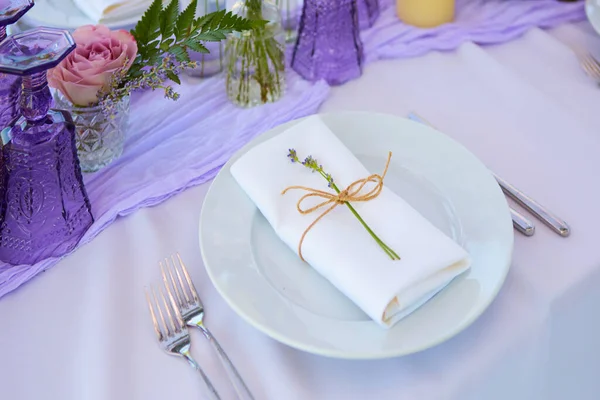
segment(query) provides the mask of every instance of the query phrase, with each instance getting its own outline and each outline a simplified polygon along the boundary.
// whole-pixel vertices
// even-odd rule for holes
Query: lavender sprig
[[[310,155],[302,161],[298,158],[297,153],[295,149],[288,149],[289,152],[287,156],[293,163],[298,163],[311,170],[318,173],[328,181],[328,187],[334,189],[339,195],[341,192],[334,182],[333,177],[323,169],[323,166],[315,159]],[[386,253],[392,260],[400,260],[400,257],[387,245],[377,236],[348,201],[343,202],[350,210],[377,243]]]
[[[176,101],[180,97],[179,93],[175,92],[172,86],[165,83],[173,73],[176,77],[184,70],[188,68],[195,68],[198,64],[194,62],[178,62],[174,56],[167,54],[162,59],[160,64],[144,69],[139,77],[132,78],[127,76],[127,71],[122,70],[114,74],[110,83],[107,89],[100,93],[99,98],[99,102],[106,117],[114,117],[117,104],[123,98],[130,95],[134,91],[147,89],[154,90],[160,89],[164,90],[165,98]]]

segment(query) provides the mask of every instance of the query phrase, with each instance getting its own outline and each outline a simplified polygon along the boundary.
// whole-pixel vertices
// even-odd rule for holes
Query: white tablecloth
[[[414,109],[478,155],[493,170],[534,197],[572,224],[573,235],[564,240],[539,223],[535,236],[528,238],[517,234],[512,269],[497,299],[478,321],[458,336],[435,348],[411,356],[380,361],[350,361],[323,358],[292,349],[273,340],[242,321],[217,294],[203,268],[198,245],[198,217],[208,184],[186,191],[158,207],[143,210],[114,224],[93,242],[0,301],[0,399],[42,399],[79,400],[204,398],[204,388],[197,374],[181,360],[166,355],[158,348],[143,296],[143,286],[158,279],[157,260],[177,250],[186,259],[207,310],[207,322],[258,399],[505,400],[600,399],[600,312],[600,254],[598,250],[600,146],[600,89],[582,73],[569,45],[579,45],[600,51],[600,40],[587,24],[564,26],[549,33],[534,29],[524,37],[505,45],[482,48],[469,43],[452,53],[433,53],[420,58],[380,62],[369,65],[360,79],[334,89],[321,111],[371,110],[403,116]],[[226,400],[235,396],[214,353],[199,333],[194,333],[194,353]]]

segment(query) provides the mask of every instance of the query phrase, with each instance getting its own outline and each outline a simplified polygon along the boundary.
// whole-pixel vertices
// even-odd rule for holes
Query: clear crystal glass
[[[301,13],[302,15],[303,0],[277,0],[277,5],[279,8],[281,13],[282,25],[285,35],[285,43],[294,43],[297,38],[299,24]]]
[[[129,122],[129,97],[123,98],[116,106],[114,115],[107,117],[103,112],[100,106],[84,107],[73,106],[60,92],[55,93],[56,108],[68,111],[71,115],[76,128],[75,135],[77,153],[82,172],[95,172],[106,166],[123,154],[125,137]]]
[[[251,20],[265,20],[269,22],[264,26],[250,31],[232,33],[228,37],[226,45],[227,70],[226,85],[228,97],[234,103],[242,107],[250,107],[276,101],[283,95],[285,88],[284,36],[281,24],[281,19],[279,10],[275,4],[268,0],[247,0],[237,2],[232,8],[232,12]]]
[[[0,43],[0,72],[22,76],[22,92],[20,98],[20,117],[14,120],[1,132],[2,148],[0,168],[0,260],[13,264],[32,264],[50,257],[62,257],[74,248],[93,222],[91,208],[84,185],[75,147],[75,127],[68,112],[49,109],[53,99],[46,81],[46,70],[55,66],[75,48],[75,44],[69,32],[47,28],[37,28],[21,34],[15,35]]]
[[[186,73],[191,76],[203,78],[215,75],[223,71],[224,67],[224,44],[222,40],[218,42],[204,42],[205,47],[209,50],[209,54],[190,51],[190,58],[198,63],[198,68],[186,70]],[[226,0],[198,0],[196,16],[199,17],[209,13],[219,11],[226,8]],[[181,4],[183,10],[191,2],[188,0],[184,0]]]

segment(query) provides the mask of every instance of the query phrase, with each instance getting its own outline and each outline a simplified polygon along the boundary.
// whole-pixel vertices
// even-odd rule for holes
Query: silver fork
[[[600,64],[597,59],[588,52],[577,51],[576,53],[582,67],[586,74],[597,82],[600,82]]]
[[[253,400],[254,398],[237,370],[225,352],[203,322],[204,314],[204,308],[188,272],[178,252],[176,256],[172,255],[170,263],[168,258],[165,258],[165,265],[160,264],[163,281],[166,287],[171,286],[175,292],[175,299],[183,317],[188,326],[199,328],[216,351],[239,398],[243,400]]]
[[[151,299],[147,289],[145,290],[146,298],[150,312],[156,335],[163,350],[172,355],[184,357],[194,369],[199,372],[209,392],[209,398],[212,400],[220,400],[220,397],[211,382],[197,362],[193,358],[190,353],[191,346],[190,337],[185,323],[178,309],[170,289],[166,286],[167,293],[170,301],[170,307],[165,298],[162,288],[159,287],[159,296],[162,301],[162,308],[153,286],[151,289],[153,301]],[[163,315],[163,308],[168,316]],[[157,317],[157,312],[160,318],[160,323]]]

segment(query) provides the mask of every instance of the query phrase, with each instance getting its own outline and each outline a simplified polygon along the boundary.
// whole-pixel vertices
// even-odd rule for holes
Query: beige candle
[[[423,28],[434,27],[452,21],[454,17],[455,7],[455,0],[396,0],[397,4],[397,16],[405,23]]]

